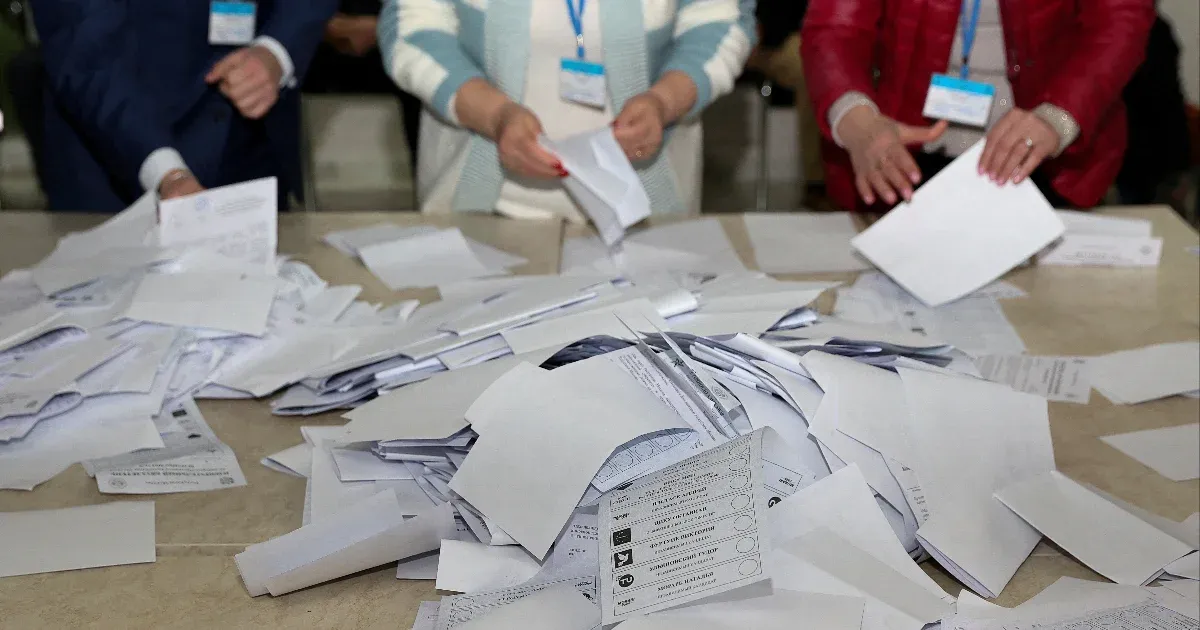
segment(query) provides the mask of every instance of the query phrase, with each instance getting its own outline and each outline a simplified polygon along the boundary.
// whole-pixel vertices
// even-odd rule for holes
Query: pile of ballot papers
[[[1156,580],[1200,579],[1197,524],[1168,522],[1056,471],[1048,415],[1049,388],[1029,393],[1004,365],[1031,372],[1039,363],[1012,361],[1026,350],[999,303],[1026,295],[998,277],[1063,233],[1062,222],[1028,184],[1005,192],[1037,229],[1001,230],[988,260],[933,281],[921,267],[944,266],[948,249],[912,235],[931,228],[903,207],[857,238],[847,217],[799,222],[841,240],[795,264],[798,270],[853,270],[880,265],[852,283],[783,281],[746,269],[718,219],[684,221],[623,234],[637,214],[623,214],[619,185],[580,179],[614,214],[604,235],[566,240],[559,275],[510,276],[525,259],[470,239],[458,230],[383,224],[327,234],[324,242],[355,258],[392,288],[437,287],[442,300],[376,305],[360,301],[358,286],[330,286],[305,264],[278,254],[275,182],[265,179],[156,205],[151,196],[92,230],[67,236],[44,261],[0,279],[0,487],[30,489],[79,461],[108,494],[215,490],[247,483],[232,451],[207,424],[195,399],[269,397],[278,416],[305,416],[340,410],[345,426],[297,426],[300,444],[265,458],[262,465],[307,480],[303,516],[295,531],[248,547],[234,559],[249,594],[279,596],[393,562],[398,578],[430,579],[451,595],[422,605],[416,630],[527,630],[793,628],[919,630],[931,623],[958,630],[1106,627],[1109,619],[1135,620],[1129,627],[1195,628],[1190,587],[1145,587]],[[1044,537],[1116,584],[1099,588],[1064,582],[1017,610],[996,609],[977,597],[996,598]],[[1097,384],[1113,401],[1130,404],[1200,389],[1200,374],[1190,370],[1153,389],[1109,386],[1101,357]],[[747,219],[761,265],[788,270],[789,259],[774,232],[803,228],[767,217]],[[969,588],[957,599],[948,595],[917,564],[930,558]],[[1132,457],[1144,457],[1161,436],[1125,435],[1105,438]],[[1138,351],[1179,361],[1200,355],[1195,343]],[[1187,480],[1195,458],[1182,452],[1163,472]],[[607,160],[603,141],[580,141],[579,159]],[[831,317],[819,314],[812,304],[834,288],[839,296]],[[1000,207],[980,205],[983,227],[1006,222]],[[922,257],[897,258],[902,240],[925,243]],[[1069,360],[1045,358],[1053,371]]]

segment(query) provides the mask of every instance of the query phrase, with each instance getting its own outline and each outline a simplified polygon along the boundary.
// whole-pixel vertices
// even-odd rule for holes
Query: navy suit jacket
[[[112,212],[121,210],[143,193],[137,176],[142,163],[152,151],[166,146],[177,149],[203,186],[211,187],[272,175],[279,177],[282,190],[298,194],[302,191],[299,147],[300,105],[298,90],[284,87],[275,106],[261,121],[246,120],[218,89],[205,83],[204,77],[217,61],[237,48],[208,44],[209,0],[39,0],[35,17],[45,59],[49,96],[46,107],[46,183],[51,209]],[[337,8],[337,0],[258,0],[256,35],[273,37],[287,49],[293,61],[297,82],[303,77],[329,18]]]

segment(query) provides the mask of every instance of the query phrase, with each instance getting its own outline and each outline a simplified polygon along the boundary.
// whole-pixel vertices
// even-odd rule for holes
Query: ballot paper
[[[1019,621],[1004,621],[957,619],[943,624],[943,630],[1102,630],[1113,629],[1152,630],[1190,630],[1196,628],[1196,620],[1193,614],[1175,610],[1155,600],[1148,598],[1141,603],[1089,612],[1083,615],[1047,620],[1035,618]]]
[[[1039,265],[1111,267],[1157,267],[1161,258],[1163,245],[1163,238],[1118,236],[1083,234],[1073,234],[1068,232],[1059,242],[1037,258]]]
[[[98,489],[105,494],[150,494],[205,491],[244,486],[247,482],[232,449],[218,439],[191,398],[186,398],[156,416],[154,422],[161,440],[162,448],[135,451],[127,454],[90,460],[84,463],[88,473],[96,478]]]
[[[117,502],[60,509],[0,513],[0,540],[5,541],[5,552],[0,555],[0,577],[35,574],[98,567],[154,562],[156,558],[154,502]]]
[[[772,594],[762,597],[699,605],[632,618],[619,626],[623,630],[781,630],[794,630],[801,621],[807,627],[829,630],[860,630],[863,614],[863,602],[862,598],[793,591],[776,588]]]
[[[600,612],[596,603],[571,585],[563,585],[545,589],[518,600],[490,610],[476,618],[455,627],[464,630],[505,630],[519,628],[523,630],[593,630],[599,628]]]
[[[1144,585],[1156,578],[1167,565],[1196,550],[1090,491],[1057,471],[1049,471],[1001,489],[994,496],[1043,534],[1097,572],[1119,584]]]
[[[764,560],[771,550],[764,524],[767,498],[761,475],[763,431],[757,431],[695,456],[603,496],[599,507],[600,553],[600,600],[605,625],[648,613],[693,603],[768,579]]]
[[[917,536],[922,545],[947,570],[980,595],[994,598],[1004,587],[1041,538],[1037,531],[993,498],[992,494],[1013,482],[1055,469],[1046,400],[985,381],[899,368],[909,412],[905,419],[914,454],[912,467],[918,472],[931,517],[918,528]]]
[[[1067,234],[1114,236],[1138,238],[1151,237],[1153,228],[1150,220],[1125,217],[1103,215],[1094,212],[1070,210],[1056,210],[1055,213],[1065,225]]]
[[[277,596],[400,559],[437,549],[442,539],[454,536],[452,506],[444,504],[407,521],[394,492],[384,491],[339,512],[329,519],[302,527],[288,534],[249,547],[234,558],[249,593],[254,597],[268,593]]]
[[[850,213],[843,212],[768,214],[766,213],[747,213],[744,218],[758,268],[767,273],[801,273],[857,271],[869,268],[869,264],[854,252],[850,242],[858,232]]]
[[[1087,359],[1080,357],[1037,357],[1025,355],[987,355],[977,359],[975,363],[983,377],[989,381],[1007,384],[1016,390],[1041,396],[1051,401],[1087,404],[1090,398],[1091,382]]]
[[[490,266],[475,253],[459,229],[454,228],[409,236],[403,239],[374,244],[361,248],[359,253],[365,265],[390,288],[394,290],[415,287],[431,286],[478,277],[507,274],[507,267],[519,264],[514,260],[503,261],[511,263],[503,266]]]
[[[1065,226],[1032,182],[1000,186],[978,172],[977,166],[985,144],[981,141],[918,189],[910,202],[902,203],[852,241],[853,246],[869,260],[929,306],[938,306],[964,296],[987,284],[1028,259],[1064,233]]]
[[[1101,440],[1164,476],[1174,481],[1184,481],[1200,478],[1200,449],[1195,448],[1200,441],[1200,424],[1188,424],[1178,426],[1105,436]]]
[[[440,602],[434,601],[425,601],[420,603],[414,625],[411,630],[435,630]]]
[[[597,290],[587,290],[591,286],[599,283],[592,277],[563,277],[513,289],[461,317],[453,319],[441,326],[442,330],[464,335],[514,324],[533,317],[591,299],[598,295]]]
[[[311,475],[312,445],[305,442],[265,457],[259,461],[262,465],[282,473],[306,479]]]
[[[760,334],[769,330],[777,324],[791,309],[776,309],[778,310],[705,313],[691,313],[670,319],[671,330],[701,336],[706,336],[736,333]]]
[[[601,129],[561,139],[551,140],[543,136],[539,141],[558,157],[569,174],[564,181],[565,186],[595,226],[604,243],[611,246],[622,240],[625,230],[650,215],[650,201],[636,172],[615,138],[612,129],[607,126]]]
[[[600,356],[548,371],[521,364],[493,384],[485,394],[488,408],[479,410],[480,400],[472,408],[470,417],[481,436],[450,483],[451,488],[496,523],[540,560],[544,558],[598,470],[619,446],[644,435],[689,427],[677,413],[612,361]],[[539,458],[512,458],[514,444],[539,449]]]
[[[262,273],[274,274],[277,245],[278,187],[276,178],[266,178],[207,190],[196,194],[160,202],[158,237],[160,246],[207,250],[232,260],[254,266]]]
[[[551,591],[557,593],[551,596],[558,600],[558,589],[564,587],[571,588],[592,602],[596,602],[597,592],[597,580],[593,575],[584,577],[573,577],[550,581],[526,584],[511,588],[481,593],[457,595],[443,598],[439,607],[436,630],[451,630],[464,627],[473,621],[485,619],[490,614],[542,592]],[[511,625],[492,626],[496,630],[512,628],[525,628],[525,624],[511,623]],[[598,617],[594,623],[600,622]]]
[[[129,319],[182,327],[227,331],[256,336],[261,336],[266,332],[268,319],[277,288],[277,281],[274,277],[250,275],[238,272],[193,272],[176,274],[148,274],[142,279],[124,316]]]
[[[1137,349],[1122,351],[1094,358],[1090,361],[1094,387],[1115,404],[1136,404],[1194,391],[1200,388],[1200,342],[1191,341],[1185,342],[1160,344]]]

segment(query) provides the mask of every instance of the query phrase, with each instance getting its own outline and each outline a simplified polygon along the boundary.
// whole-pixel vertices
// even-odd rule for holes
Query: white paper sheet
[[[403,227],[388,223],[382,223],[374,225],[332,232],[325,235],[322,240],[348,256],[357,256],[360,249],[372,245],[398,240],[412,236],[434,232],[436,228],[429,226],[415,226]]]
[[[492,546],[479,543],[454,540],[442,540],[436,586],[438,590],[465,593],[483,592],[516,586],[527,581],[539,572],[541,564],[520,546]]]
[[[599,609],[594,602],[569,585],[544,590],[509,604],[500,606],[477,618],[455,627],[464,630],[506,630],[520,628],[524,630],[591,630],[599,624]]]
[[[660,267],[685,271],[715,273],[736,272],[745,271],[746,268],[720,222],[718,218],[704,218],[668,223],[651,227],[631,236],[626,240],[626,244],[636,244],[658,249],[672,250],[698,256],[700,259],[693,259],[688,266],[676,266]]]
[[[1017,185],[999,186],[976,171],[985,143],[981,141],[916,191],[911,202],[901,204],[853,240],[854,247],[874,264],[928,305],[937,306],[964,296],[989,283],[1029,258],[1065,232],[1065,226],[1030,180]]]
[[[5,541],[5,553],[0,554],[0,577],[34,574],[97,567],[154,562],[156,558],[154,502],[117,502],[61,509],[0,513],[0,540]]]
[[[462,628],[467,624],[477,619],[484,619],[492,613],[542,592],[567,587],[574,589],[589,601],[594,602],[597,595],[597,585],[595,576],[566,578],[547,582],[530,583],[515,587],[482,593],[456,595],[442,598],[435,630],[450,630]],[[527,630],[523,620],[516,620],[500,628]],[[529,612],[523,612],[522,616],[529,617]],[[526,611],[526,608],[518,608],[518,612]],[[598,616],[592,624],[600,622]],[[559,599],[556,594],[552,599]],[[540,602],[546,600],[534,600]]]
[[[791,309],[785,309],[733,312],[703,313],[689,313],[670,319],[669,324],[674,331],[687,333],[699,336],[710,336],[736,333],[759,334],[765,332],[781,320]]]
[[[1038,265],[1105,267],[1157,267],[1162,255],[1163,242],[1162,238],[1074,234],[1068,232],[1060,242],[1038,257]]]
[[[916,533],[923,547],[938,558],[940,563],[980,595],[996,597],[1040,539],[1039,533],[993,498],[993,492],[1018,480],[1055,469],[1046,400],[989,382],[901,368],[899,372],[903,381],[909,412],[907,419],[914,456],[913,467],[918,473],[931,516]],[[962,421],[965,416],[973,420],[967,424]]]
[[[1132,237],[1151,237],[1153,228],[1150,220],[1133,218],[1102,215],[1092,212],[1069,210],[1056,210],[1055,214],[1063,221],[1068,234],[1081,234],[1115,236]]]
[[[450,487],[495,522],[541,560],[566,523],[592,478],[617,447],[641,436],[667,430],[688,429],[687,425],[674,411],[615,364],[601,356],[567,365],[550,372],[521,364],[490,387],[490,393],[508,394],[504,401],[493,395],[487,419],[479,419],[472,413],[472,422],[486,425],[467,458],[450,483]],[[540,453],[537,458],[512,458],[514,445]]]
[[[1090,398],[1091,384],[1090,372],[1087,359],[1080,357],[1036,357],[1025,355],[986,355],[976,360],[976,365],[984,379],[1009,385],[1016,390],[1041,396],[1051,401],[1087,404]]]
[[[622,240],[625,229],[650,216],[650,201],[635,170],[616,140],[611,128],[607,126],[601,129],[555,140],[543,137],[539,140],[561,160],[569,175],[563,184],[595,226],[602,240],[609,246]]]
[[[265,178],[208,190],[185,197],[162,201],[159,205],[160,220],[158,234],[160,244],[164,247],[185,247],[212,251],[232,260],[257,266],[260,272],[274,274],[277,245],[278,186],[275,178]]]
[[[336,466],[339,479],[344,482],[384,480],[404,480],[413,478],[412,474],[401,463],[382,460],[370,451],[338,448],[331,448],[330,453]]]
[[[393,290],[414,287],[430,286],[472,278],[493,275],[503,275],[507,273],[503,267],[489,267],[477,257],[460,231],[456,228],[410,236],[399,240],[380,243],[360,248],[359,253],[365,265],[378,277]]]
[[[849,212],[800,213],[747,213],[744,218],[758,268],[769,273],[804,273],[854,271],[870,268],[868,264],[853,251],[849,241],[859,233]]]
[[[447,504],[432,509],[407,521],[393,492],[384,491],[341,511],[329,519],[302,527],[288,534],[249,547],[234,558],[244,582],[252,597],[269,593],[277,596],[393,561],[437,549],[442,538],[452,537],[454,530],[452,507]]]
[[[480,308],[452,320],[443,325],[441,329],[464,335],[514,324],[529,318],[593,298],[598,292],[585,290],[596,282],[593,278],[564,277],[555,282],[545,281],[530,286],[518,288],[485,304]]]
[[[251,276],[235,272],[197,272],[166,275],[152,274],[145,276],[134,294],[132,303],[124,314],[126,318],[175,326],[229,331],[256,336],[264,335],[277,288],[277,280],[266,276]]]
[[[601,607],[605,625],[648,613],[693,603],[769,579],[764,561],[770,551],[770,537],[765,533],[766,496],[761,472],[763,431],[756,432],[694,456],[634,483],[631,487],[617,489],[601,498],[599,515]]]
[[[1101,437],[1101,440],[1173,481],[1184,481],[1200,478],[1200,450],[1196,446],[1200,441],[1200,424],[1189,424],[1179,426],[1120,434]]]
[[[1057,471],[1050,471],[1001,489],[995,494],[997,498],[1043,534],[1097,572],[1120,584],[1145,585],[1155,578],[1165,566],[1196,550],[1099,497]]]
[[[462,369],[437,374],[427,380],[389,392],[347,413],[344,417],[350,420],[341,439],[346,442],[384,441],[398,439],[423,440],[446,438],[467,427],[466,415],[473,402],[494,382],[518,364],[526,362],[535,367],[557,352],[560,348],[552,346],[535,352],[505,357]]]
[[[1136,404],[1193,391],[1200,389],[1200,342],[1192,341],[1156,345],[1104,355],[1091,360],[1094,387],[1115,404]]]
[[[554,345],[565,345],[589,337],[603,335],[624,338],[629,336],[629,330],[622,320],[639,332],[649,332],[657,329],[667,331],[671,328],[659,315],[656,308],[646,299],[642,298],[596,310],[544,320],[534,324],[504,331],[500,333],[514,353],[523,353]]]
[[[616,627],[623,630],[796,630],[798,622],[805,627],[824,630],[859,630],[862,623],[864,601],[860,598],[816,593],[799,592],[776,588],[770,596],[700,605],[633,618]]]

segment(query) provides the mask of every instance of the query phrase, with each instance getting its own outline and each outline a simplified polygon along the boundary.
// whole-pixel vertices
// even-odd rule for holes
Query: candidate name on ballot
[[[601,606],[605,625],[642,614],[675,607],[769,579],[763,562],[770,547],[760,527],[766,517],[767,499],[762,477],[762,444],[764,431],[757,431],[668,467],[625,488],[608,493],[600,502],[601,564]]]

